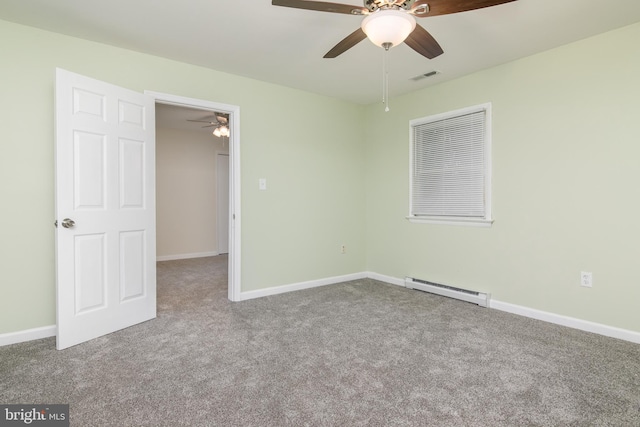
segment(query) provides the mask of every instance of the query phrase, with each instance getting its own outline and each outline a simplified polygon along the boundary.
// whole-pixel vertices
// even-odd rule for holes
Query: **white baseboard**
[[[579,319],[526,307],[504,302],[493,299],[490,302],[490,308],[539,320],[605,336],[624,340],[640,344],[640,332],[633,331]],[[396,285],[404,286],[404,280],[371,272],[367,272],[367,277],[373,279]]]
[[[384,275],[373,272],[367,272],[366,274],[367,278],[373,279],[376,280],[395,285],[405,287],[405,281],[404,279],[400,279],[389,276]]]
[[[564,326],[585,331],[640,344],[640,333],[615,327],[566,316],[504,302],[492,299],[490,303],[491,308],[511,313]]]
[[[362,272],[363,273],[357,273],[339,276],[302,282],[279,286],[257,290],[241,292],[240,297],[241,301],[268,296],[317,287],[366,278],[366,273]]]
[[[57,329],[56,325],[51,325],[49,326],[41,327],[32,329],[8,333],[0,334],[0,346],[4,346],[24,342],[56,336]]]
[[[198,258],[216,256],[221,255],[217,252],[202,252],[198,253],[179,254],[169,255],[157,256],[156,259],[158,262],[163,261],[177,260],[186,259]]]
[[[628,330],[570,317],[491,299],[490,308],[547,322],[640,344],[640,332]],[[369,278],[390,284],[404,287],[404,279],[384,275],[373,272],[363,272],[290,284],[252,291],[240,292],[240,301],[274,295],[360,279]],[[0,334],[0,347],[12,344],[56,336],[56,324],[43,327],[9,333]],[[185,259],[194,257],[190,255],[183,258],[170,258],[173,259]],[[201,256],[216,256],[207,254]]]

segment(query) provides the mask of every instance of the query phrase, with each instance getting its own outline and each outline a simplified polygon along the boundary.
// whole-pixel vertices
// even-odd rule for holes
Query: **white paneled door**
[[[56,210],[57,326],[57,349],[63,349],[156,317],[155,180],[155,109],[152,97],[66,71],[56,69]]]

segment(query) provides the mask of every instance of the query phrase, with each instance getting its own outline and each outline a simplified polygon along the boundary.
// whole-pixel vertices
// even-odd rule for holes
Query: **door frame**
[[[227,197],[226,204],[221,195],[221,178],[224,178],[227,184],[227,194],[229,194],[230,172],[230,155],[228,151],[216,151],[216,221],[216,233],[218,253],[229,253],[229,243],[228,226],[230,219],[227,214],[228,220],[226,224],[222,224],[220,212],[224,210],[220,208],[226,208],[227,212],[229,211],[229,197]],[[227,157],[227,173],[223,175],[220,171],[220,159],[221,155]],[[226,232],[227,234],[225,252],[221,252],[221,236]]]
[[[241,199],[240,182],[240,110],[239,106],[192,98],[145,90],[144,93],[154,98],[155,103],[166,104],[219,112],[229,114],[229,127],[230,131],[229,142],[229,175],[230,181],[229,196],[229,243],[228,266],[228,299],[232,301],[241,301],[241,217],[240,203]]]

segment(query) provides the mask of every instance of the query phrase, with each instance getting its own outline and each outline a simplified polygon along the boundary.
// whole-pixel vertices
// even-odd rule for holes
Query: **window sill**
[[[491,227],[494,220],[492,219],[464,218],[440,217],[427,217],[411,216],[407,216],[406,219],[413,223],[439,224],[446,225],[475,226],[473,227]]]

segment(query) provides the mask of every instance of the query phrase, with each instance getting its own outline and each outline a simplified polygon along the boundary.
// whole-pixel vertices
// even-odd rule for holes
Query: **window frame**
[[[491,159],[492,133],[492,104],[489,102],[481,104],[411,120],[409,124],[409,215],[405,218],[414,223],[423,223],[470,226],[491,227],[494,221],[492,214],[492,163]],[[484,130],[483,153],[484,177],[484,217],[476,217],[442,216],[428,215],[413,215],[414,153],[414,128],[419,125],[457,117],[483,111],[484,111]]]

